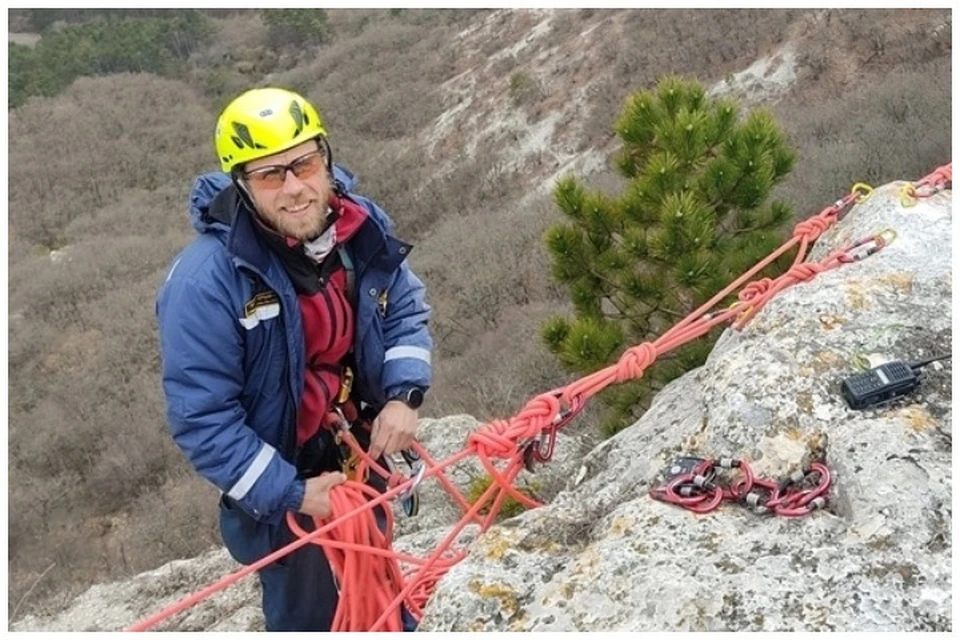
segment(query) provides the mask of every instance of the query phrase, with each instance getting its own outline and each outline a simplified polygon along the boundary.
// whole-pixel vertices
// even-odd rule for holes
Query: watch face
[[[418,388],[413,388],[408,391],[407,395],[406,402],[411,408],[416,409],[422,405],[424,398],[424,394],[422,390]]]

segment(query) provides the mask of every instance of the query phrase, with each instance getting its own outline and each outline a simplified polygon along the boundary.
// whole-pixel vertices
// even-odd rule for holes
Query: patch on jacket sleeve
[[[258,293],[245,304],[245,318],[238,318],[242,326],[248,330],[252,329],[259,325],[260,321],[278,317],[280,313],[280,306],[279,299],[274,291],[267,291]]]

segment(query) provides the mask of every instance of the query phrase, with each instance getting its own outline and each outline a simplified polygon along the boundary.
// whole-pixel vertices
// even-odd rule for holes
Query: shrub
[[[212,129],[215,117],[184,83],[145,74],[121,74],[106,78],[81,78],[66,92],[66,99],[35,99],[27,109],[12,111],[9,124],[9,205],[10,227],[22,240],[51,249],[73,240],[64,236],[67,225],[76,218],[89,216],[103,206],[115,206],[123,189],[137,188],[150,192],[165,184],[177,185],[183,195],[164,213],[168,220],[184,220],[186,193],[193,176],[203,168],[213,169]],[[147,192],[142,203],[129,202],[128,221],[135,222],[154,201]]]
[[[775,112],[798,145],[800,160],[795,171],[777,188],[776,195],[791,202],[801,218],[813,215],[845,193],[858,181],[878,185],[897,180],[917,180],[951,158],[951,92],[949,83],[933,80],[949,74],[949,60],[944,59],[909,69],[894,70],[872,78],[856,91],[842,92],[833,99],[812,101],[801,93],[775,106]]]
[[[536,81],[531,78],[528,74],[522,71],[517,71],[512,73],[509,79],[509,94],[514,105],[518,106],[533,100],[540,94]]]

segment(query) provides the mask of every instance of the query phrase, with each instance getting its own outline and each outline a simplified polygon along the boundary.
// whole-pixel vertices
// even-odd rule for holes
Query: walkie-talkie
[[[885,363],[844,380],[841,387],[842,393],[851,409],[864,409],[880,404],[886,403],[909,393],[920,385],[919,369],[928,364],[935,361],[950,358],[950,354],[910,363],[898,360]]]

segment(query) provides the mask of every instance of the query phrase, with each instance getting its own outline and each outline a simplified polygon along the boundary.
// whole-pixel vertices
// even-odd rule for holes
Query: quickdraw
[[[855,204],[859,204],[865,201],[873,195],[874,191],[873,187],[865,183],[855,183],[846,195],[835,202],[823,212],[829,216],[833,216],[837,221],[842,220]]]
[[[650,490],[650,496],[657,500],[677,505],[697,513],[706,513],[714,510],[724,501],[743,503],[758,514],[771,514],[786,517],[802,517],[825,507],[827,503],[826,495],[833,479],[824,462],[812,462],[808,468],[797,472],[779,482],[755,476],[749,464],[744,460],[724,458],[715,460],[686,457],[674,462],[664,483]],[[720,472],[737,470],[741,473],[734,482],[722,483]]]
[[[848,263],[860,261],[879,251],[893,242],[896,238],[897,234],[893,229],[887,228],[879,233],[864,237],[845,248],[844,252],[836,259],[843,263]]]

